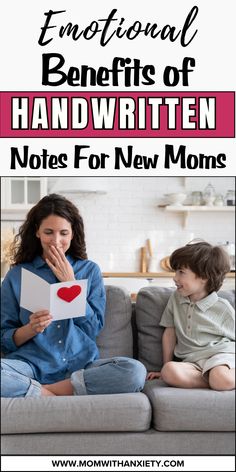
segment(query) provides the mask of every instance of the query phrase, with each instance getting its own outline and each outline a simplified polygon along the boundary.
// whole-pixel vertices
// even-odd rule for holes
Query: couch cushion
[[[162,364],[162,349],[161,342],[164,329],[159,324],[163,312],[166,306],[171,293],[173,293],[174,288],[154,287],[145,287],[139,291],[136,303],[136,319],[138,334],[138,358],[146,367],[148,371],[157,371],[161,370]],[[223,291],[219,291],[219,296],[227,299],[235,307],[235,290]]]
[[[1,426],[2,434],[13,434],[45,432],[77,432],[124,431],[144,431],[150,428],[151,414],[151,406],[147,396],[142,393],[133,393],[131,394],[124,394],[102,395],[57,397],[25,398],[2,398],[2,417]]]
[[[106,305],[105,326],[97,339],[97,343],[101,358],[106,358],[114,356],[122,356],[133,357],[133,340],[131,323],[132,307],[131,300],[128,291],[124,288],[113,286],[106,286]]]
[[[160,380],[147,381],[144,391],[149,398],[153,409],[153,426],[156,430],[163,431],[235,431],[235,391],[215,391],[208,389],[185,389],[170,387]]]
[[[233,289],[229,290],[220,290],[218,293],[219,296],[228,300],[231,305],[235,308],[235,290]]]
[[[170,295],[173,291],[173,288],[153,287],[145,287],[138,292],[136,303],[136,320],[138,332],[138,359],[144,364],[148,371],[157,371],[161,370],[162,364],[162,347],[161,342],[164,329],[159,326],[161,316],[167,304]]]

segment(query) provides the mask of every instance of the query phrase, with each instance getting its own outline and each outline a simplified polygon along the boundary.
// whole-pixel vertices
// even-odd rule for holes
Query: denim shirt
[[[22,360],[29,363],[33,369],[36,380],[43,384],[59,381],[67,377],[73,372],[85,367],[99,357],[98,349],[96,343],[96,337],[104,325],[105,303],[105,291],[101,274],[99,267],[94,262],[87,260],[76,260],[68,254],[67,258],[73,268],[76,280],[88,279],[86,310],[86,316],[51,322],[44,332],[36,335],[18,348],[13,339],[14,331],[29,322],[30,312],[20,306],[21,274],[22,267],[41,277],[49,283],[55,283],[59,281],[42,258],[38,256],[31,262],[16,265],[7,274],[2,284],[2,321],[1,325],[2,350],[6,358]]]

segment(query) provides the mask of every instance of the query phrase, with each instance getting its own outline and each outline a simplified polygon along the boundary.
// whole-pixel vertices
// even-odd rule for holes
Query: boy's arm
[[[175,328],[173,327],[166,327],[163,334],[162,341],[163,362],[163,364],[164,364],[172,360],[173,360],[174,350],[176,343],[176,337]]]

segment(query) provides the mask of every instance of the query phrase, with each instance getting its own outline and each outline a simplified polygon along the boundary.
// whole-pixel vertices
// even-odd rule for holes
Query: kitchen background
[[[2,250],[1,267],[3,276],[7,268],[7,262],[4,258],[12,230],[16,232],[31,205],[45,194],[54,192],[63,194],[77,205],[84,219],[88,257],[98,263],[106,278],[106,283],[118,283],[126,285],[131,292],[148,283],[171,284],[172,278],[168,271],[168,257],[173,250],[195,238],[200,238],[214,244],[224,244],[231,255],[232,269],[233,263],[235,235],[234,231],[235,225],[235,180],[231,177],[158,177],[86,178],[78,177],[61,178],[2,178],[1,194],[2,198]],[[159,273],[159,279],[146,276],[138,279],[140,271]],[[117,274],[122,275],[122,279],[116,278]]]

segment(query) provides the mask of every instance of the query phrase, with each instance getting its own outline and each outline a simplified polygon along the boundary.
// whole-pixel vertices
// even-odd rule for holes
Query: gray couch
[[[169,387],[161,379],[147,382],[143,393],[67,397],[17,398],[2,399],[2,454],[30,454],[93,455],[151,454],[158,455],[215,454],[219,455],[234,454],[234,392],[218,392],[206,389],[191,390]],[[137,356],[146,366],[148,370],[159,370],[162,364],[161,343],[163,329],[157,325],[172,289],[166,288],[151,287],[140,289],[136,303],[132,306],[128,293],[119,287],[107,286],[106,325],[98,339],[101,357],[121,355],[128,356]],[[234,291],[228,291],[221,294],[234,304]]]

